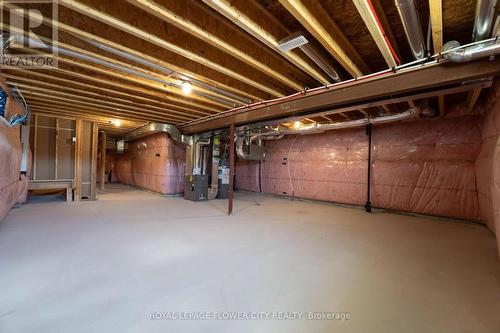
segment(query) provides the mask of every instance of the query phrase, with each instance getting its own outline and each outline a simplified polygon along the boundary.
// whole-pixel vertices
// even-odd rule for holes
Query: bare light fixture
[[[294,124],[294,126],[292,126],[296,129],[300,129],[302,127],[302,123],[299,121],[295,121]]]
[[[112,124],[117,127],[120,127],[121,125],[121,120],[117,119],[112,120],[110,121],[111,123]]]
[[[191,83],[186,81],[182,83],[182,90],[185,95],[189,95],[192,91],[192,87]]]

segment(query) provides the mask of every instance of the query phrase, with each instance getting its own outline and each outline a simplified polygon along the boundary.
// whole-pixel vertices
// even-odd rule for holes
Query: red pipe
[[[371,1],[372,0],[366,0],[369,6],[370,10],[374,17],[376,21],[378,27],[382,33],[385,41],[397,65],[400,65],[400,60],[392,46],[379,19]]]

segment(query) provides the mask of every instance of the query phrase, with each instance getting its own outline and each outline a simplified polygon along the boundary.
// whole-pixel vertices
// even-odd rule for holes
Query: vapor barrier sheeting
[[[20,140],[20,131],[19,127],[12,128],[7,126],[7,122],[2,121],[0,124],[0,220],[6,216],[11,207],[17,203],[22,203],[26,201],[28,186],[28,178],[25,176],[20,177],[21,162],[22,154],[22,148]],[[18,106],[14,101],[10,95],[7,99],[5,110],[5,117],[8,118],[15,114],[22,113]],[[0,76],[0,88],[7,92],[9,91]],[[29,160],[29,166],[31,166],[31,157]]]
[[[115,166],[117,179],[122,183],[133,185],[153,191],[158,193],[171,195],[175,194],[182,193],[184,189],[184,179],[185,159],[186,153],[185,146],[172,140],[167,134],[163,133],[155,134],[133,141],[129,142],[127,151],[121,156],[117,157]]]
[[[481,144],[481,117],[470,116],[448,119],[419,120],[373,127],[372,174],[372,205],[376,207],[473,220],[480,220],[475,177],[475,161],[479,153]],[[237,160],[236,183],[239,189],[289,196],[342,203],[364,205],[367,199],[368,138],[364,128],[327,131],[321,134],[288,136],[281,140],[266,142],[267,154],[265,162]]]
[[[477,186],[481,217],[487,224],[490,229],[496,234],[500,252],[500,154],[500,101],[498,98],[500,95],[500,84],[495,84],[492,92],[484,105],[486,116],[483,124],[482,137],[482,144],[480,153],[476,162]]]

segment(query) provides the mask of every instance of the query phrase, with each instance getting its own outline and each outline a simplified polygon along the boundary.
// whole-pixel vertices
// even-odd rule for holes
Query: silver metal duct
[[[454,62],[465,62],[477,59],[496,55],[496,54],[500,53],[500,38],[496,38],[489,41],[463,48],[457,49],[453,49],[447,52],[443,53],[443,57],[449,61]]]
[[[475,18],[473,30],[473,41],[480,41],[489,38],[493,23],[497,0],[478,0],[476,5]]]
[[[426,49],[420,21],[417,8],[414,0],[395,0],[395,4],[398,10],[403,26],[406,35],[413,55],[417,59],[422,59],[426,57]]]
[[[365,126],[369,124],[381,124],[399,121],[414,118],[419,116],[425,108],[420,106],[417,106],[401,113],[373,118],[366,118],[340,122],[325,124],[316,123],[305,125],[298,129],[289,128],[281,126],[273,127],[268,126],[264,129],[256,129],[254,133],[247,133],[247,137],[251,136],[254,141],[257,137],[262,140],[273,140],[280,139],[286,135],[304,135],[320,133],[331,130],[351,128]],[[242,146],[244,143],[245,137],[241,136],[238,142]],[[248,153],[242,152],[243,157],[237,156],[244,159],[248,159]],[[237,145],[237,152],[238,150],[238,143]]]
[[[174,125],[170,124],[153,123],[149,123],[132,131],[125,136],[125,140],[126,142],[134,140],[150,135],[158,133],[165,133],[169,134],[172,139],[180,143],[191,145],[192,143],[192,137],[183,135],[180,132]]]
[[[336,82],[340,82],[341,80],[340,76],[330,63],[313,47],[309,43],[307,39],[302,35],[298,34],[294,34],[280,41],[278,45],[278,49],[282,52],[287,52],[292,50],[298,48],[305,54],[319,67],[332,79]]]

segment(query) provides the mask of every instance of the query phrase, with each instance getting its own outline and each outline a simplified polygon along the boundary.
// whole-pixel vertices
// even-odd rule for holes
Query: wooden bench
[[[66,202],[72,202],[72,191],[74,188],[74,180],[29,180],[28,190],[51,190],[64,189],[66,192]]]

